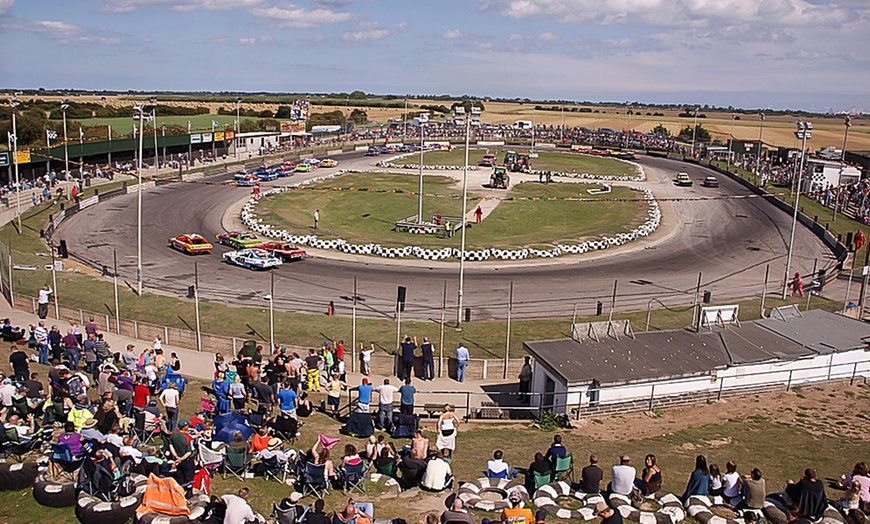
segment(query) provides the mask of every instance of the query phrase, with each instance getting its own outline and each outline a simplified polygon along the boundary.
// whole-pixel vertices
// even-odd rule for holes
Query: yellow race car
[[[169,242],[170,247],[174,248],[182,252],[193,255],[197,254],[210,253],[214,246],[202,236],[198,234],[192,233],[190,234],[182,234],[170,239]]]

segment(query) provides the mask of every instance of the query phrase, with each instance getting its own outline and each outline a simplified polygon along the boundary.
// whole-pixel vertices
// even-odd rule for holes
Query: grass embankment
[[[418,182],[417,176],[394,174],[361,174],[351,175],[264,198],[258,205],[257,212],[265,222],[300,235],[312,233],[311,218],[316,208],[320,209],[321,221],[317,232],[320,237],[352,239],[356,243],[379,243],[387,246],[416,245],[431,248],[460,247],[460,235],[445,239],[432,235],[416,235],[392,230],[396,221],[416,214]],[[501,202],[491,215],[468,230],[465,242],[469,250],[496,247],[513,249],[532,246],[544,246],[562,241],[576,241],[629,230],[646,216],[647,203],[628,199],[640,198],[640,194],[624,187],[614,187],[611,193],[594,198],[585,191],[601,187],[593,184],[519,184],[504,195],[508,198],[527,199]],[[453,178],[426,175],[424,179],[424,193],[439,196],[424,196],[424,217],[428,219],[432,215],[461,216],[461,187]],[[479,194],[470,198],[468,209],[473,210],[480,198]],[[566,198],[599,199],[599,202],[561,200]]]
[[[623,176],[637,176],[637,169],[628,163],[615,159],[568,152],[536,151],[538,157],[531,159],[532,168],[536,170],[547,170],[560,172]],[[423,159],[424,165],[439,165],[462,166],[465,162],[465,153],[464,148],[455,148],[449,151],[433,151],[425,152]],[[477,166],[485,153],[484,149],[472,149],[469,153],[469,165]],[[495,154],[499,165],[503,164],[506,149],[490,149],[489,154]],[[416,163],[420,161],[417,154],[401,159],[399,163]],[[484,171],[490,168],[481,167]]]

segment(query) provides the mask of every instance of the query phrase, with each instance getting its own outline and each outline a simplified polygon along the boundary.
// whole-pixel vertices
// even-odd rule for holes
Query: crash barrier
[[[348,173],[362,172],[350,170],[340,170],[335,173],[287,186],[272,189],[262,194],[260,198],[251,197],[241,210],[240,216],[243,223],[252,231],[261,235],[300,245],[304,245],[317,249],[330,249],[345,253],[378,256],[385,258],[416,258],[426,260],[450,260],[462,258],[462,251],[456,248],[448,247],[433,249],[416,246],[387,247],[377,243],[353,244],[343,239],[323,239],[315,235],[294,235],[283,229],[278,229],[258,218],[255,207],[262,197],[289,191]],[[649,235],[657,229],[661,221],[661,210],[649,188],[633,187],[631,189],[642,193],[649,207],[647,220],[627,233],[619,233],[594,240],[579,241],[575,243],[560,243],[549,249],[537,249],[533,248],[511,249],[490,248],[475,250],[465,250],[464,259],[468,261],[503,260],[522,260],[532,258],[552,258],[565,255],[580,254],[622,245]]]

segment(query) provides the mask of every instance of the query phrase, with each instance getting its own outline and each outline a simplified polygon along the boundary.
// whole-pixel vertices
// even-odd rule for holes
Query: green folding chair
[[[555,460],[553,472],[553,481],[567,480],[566,479],[572,483],[574,482],[574,476],[573,459],[572,454],[568,453],[564,458],[555,457]]]
[[[546,473],[532,472],[533,476],[533,481],[534,489],[537,490],[551,481],[551,476],[550,472]]]

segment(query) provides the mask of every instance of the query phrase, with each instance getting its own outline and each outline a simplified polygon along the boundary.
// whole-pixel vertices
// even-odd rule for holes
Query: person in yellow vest
[[[503,509],[501,516],[501,521],[510,524],[534,524],[535,518],[530,509],[524,507],[521,494],[518,490],[512,490],[509,494],[508,499],[510,507]]]
[[[72,421],[75,425],[76,431],[80,432],[86,421],[94,418],[94,414],[88,410],[87,403],[87,397],[82,395],[74,402],[68,397],[64,399],[64,402],[69,409],[67,416],[67,421]]]

